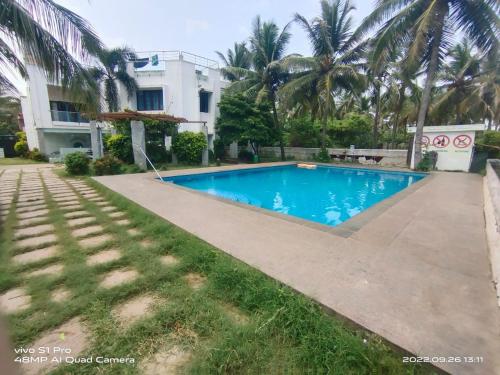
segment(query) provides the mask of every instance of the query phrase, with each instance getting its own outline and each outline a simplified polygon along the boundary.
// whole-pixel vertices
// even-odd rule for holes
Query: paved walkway
[[[168,184],[155,181],[153,174],[144,174],[96,177],[97,181],[250,265],[302,292],[342,315],[409,351],[424,356],[460,357],[461,363],[444,362],[435,364],[449,372],[460,374],[500,374],[500,314],[495,302],[485,239],[482,200],[481,176],[461,173],[436,173],[416,189],[374,218],[349,237],[344,237],[218,200]],[[466,363],[465,357],[483,357],[483,363]],[[168,172],[163,175],[194,173],[190,170]],[[207,171],[227,168],[227,167],[203,169]]]

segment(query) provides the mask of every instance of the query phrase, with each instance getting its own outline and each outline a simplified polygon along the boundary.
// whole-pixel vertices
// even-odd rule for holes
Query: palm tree
[[[134,78],[127,73],[127,62],[136,59],[135,53],[130,49],[125,46],[120,48],[106,49],[101,49],[97,54],[100,66],[90,69],[92,76],[98,81],[104,85],[104,98],[110,112],[116,112],[119,108],[119,95],[117,83],[120,83],[124,86],[128,96],[130,97],[134,94],[138,87]]]
[[[313,49],[313,57],[291,56],[285,59],[282,65],[292,72],[290,81],[282,88],[281,93],[289,106],[298,105],[311,112],[313,118],[319,117],[322,121],[322,148],[326,147],[326,128],[328,119],[334,116],[337,109],[335,95],[342,96],[343,91],[355,96],[364,86],[364,76],[361,72],[363,67],[361,61],[366,43],[357,43],[357,39],[352,35],[351,28],[352,20],[350,13],[355,9],[349,1],[337,0],[331,1],[321,0],[322,14],[310,22],[297,13],[294,20],[301,25],[307,33]]]
[[[455,124],[461,124],[467,117],[470,121],[473,113],[468,106],[464,106],[464,101],[471,93],[473,89],[473,79],[479,75],[480,71],[480,56],[474,53],[473,49],[468,40],[464,40],[452,47],[448,53],[450,60],[445,64],[442,75],[438,76],[440,82],[438,88],[442,93],[430,107],[430,116],[438,116],[443,113],[448,116],[450,108],[453,108],[455,113]]]
[[[18,72],[24,79],[28,76],[20,54],[24,57],[24,61],[37,65],[44,71],[50,80],[58,82],[70,90],[70,94],[75,98],[83,96],[88,97],[87,88],[93,89],[92,78],[87,74],[80,61],[84,62],[101,48],[101,43],[89,24],[81,17],[64,7],[51,0],[0,0],[0,66]],[[0,69],[0,90],[16,91],[15,86],[7,76]]]
[[[419,163],[421,158],[423,128],[429,107],[431,96],[439,67],[443,61],[442,49],[449,43],[450,37],[458,31],[462,32],[479,48],[484,51],[495,51],[498,47],[498,32],[499,18],[497,14],[499,3],[495,0],[378,0],[376,8],[361,24],[356,33],[359,37],[383,21],[383,27],[377,32],[374,53],[374,58],[383,62],[394,49],[409,46],[405,58],[407,66],[415,70],[423,66],[426,74],[418,115],[415,139],[414,157],[415,165]]]
[[[278,114],[277,97],[278,88],[283,84],[286,78],[286,72],[284,72],[280,64],[291,36],[288,30],[290,24],[288,24],[280,31],[277,25],[273,22],[262,22],[259,16],[254,19],[252,34],[250,38],[253,70],[247,68],[235,67],[227,67],[226,71],[242,79],[232,83],[225,92],[240,92],[247,96],[254,98],[257,103],[265,101],[269,101],[272,109],[274,125],[278,135],[282,161],[285,157],[282,129]]]
[[[234,50],[228,49],[227,52],[227,57],[222,53],[216,50],[216,53],[223,62],[225,64],[225,68],[222,69],[223,74],[228,80],[233,81],[239,80],[241,77],[232,73],[226,69],[229,67],[246,69],[247,70],[251,68],[252,61],[252,57],[251,53],[247,48],[245,42],[240,43],[236,42],[234,44]]]

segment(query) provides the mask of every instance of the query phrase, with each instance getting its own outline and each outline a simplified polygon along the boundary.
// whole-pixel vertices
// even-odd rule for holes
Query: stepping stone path
[[[17,238],[35,236],[50,232],[53,232],[55,229],[53,225],[51,224],[44,224],[40,225],[32,226],[21,228],[16,230],[14,237]]]
[[[139,243],[141,247],[145,248],[149,247],[153,245],[153,242],[152,241],[148,239],[143,239],[145,240],[140,241],[140,243]]]
[[[89,214],[88,212],[83,210],[78,210],[80,211],[74,211],[66,213],[63,216],[68,219],[75,218],[82,216],[88,216]]]
[[[136,270],[132,269],[119,269],[110,272],[106,274],[100,284],[101,287],[109,289],[123,284],[131,282],[138,278],[139,274]]]
[[[222,308],[224,311],[234,323],[243,325],[248,323],[249,321],[249,317],[243,313],[237,308],[231,304],[223,303]]]
[[[131,325],[135,322],[141,318],[151,315],[156,299],[151,295],[142,295],[131,299],[113,309],[112,313],[115,319],[119,321],[122,326],[126,327]]]
[[[45,248],[33,251],[28,252],[14,256],[12,259],[13,262],[19,264],[28,264],[48,259],[53,257],[57,255],[58,251],[58,246],[51,246]]]
[[[35,211],[48,208],[47,207],[47,206],[44,202],[43,204],[39,204],[23,207],[17,208],[16,210],[18,213]]]
[[[93,222],[97,220],[96,219],[95,217],[83,217],[81,218],[71,219],[67,221],[67,225],[70,227],[75,227],[85,225]]]
[[[103,234],[101,235],[83,239],[78,242],[78,243],[82,248],[86,249],[98,247],[105,244],[105,243],[110,241],[114,238],[111,235],[107,234]]]
[[[123,226],[127,226],[131,224],[130,220],[126,219],[121,219],[123,220],[118,220],[114,222],[115,224]]]
[[[31,272],[26,275],[28,277],[49,276],[56,276],[62,273],[63,269],[64,268],[62,264],[54,264],[38,270]]]
[[[176,374],[181,373],[181,369],[188,363],[192,356],[192,352],[189,350],[176,345],[168,349],[165,349],[158,352],[150,358],[142,362],[139,367],[141,373],[147,375],[153,375]]]
[[[113,218],[117,218],[121,217],[125,215],[125,213],[121,211],[117,211],[119,212],[113,212],[108,214],[109,217]]]
[[[31,297],[24,288],[14,288],[16,289],[11,289],[4,293],[0,295],[0,311],[6,314],[15,313],[27,309],[30,305],[31,301]]]
[[[38,225],[48,220],[48,217],[44,216],[40,216],[40,217],[31,218],[19,220],[18,221],[16,226],[19,227],[25,227],[31,225]]]
[[[117,208],[113,206],[104,206],[100,209],[104,212],[108,212],[115,211]]]
[[[92,266],[106,263],[111,262],[117,260],[121,258],[121,254],[119,250],[113,249],[109,250],[105,250],[88,257],[87,260],[87,265]]]
[[[51,359],[62,357],[61,363],[65,363],[67,357],[79,357],[82,352],[89,346],[89,334],[80,317],[76,317],[63,324],[57,328],[46,333],[39,339],[33,343],[28,347],[35,348],[48,347],[50,351],[48,361],[42,362],[27,363],[22,365],[22,370],[23,374],[30,375],[47,374],[59,364]],[[69,349],[70,353],[53,353],[55,347],[60,347]],[[32,357],[41,356],[39,357],[48,356],[45,354],[33,354]]]
[[[177,265],[179,262],[179,260],[175,257],[171,255],[165,255],[160,258],[161,263],[165,265],[166,266],[170,266]]]
[[[52,292],[51,295],[51,300],[54,302],[58,303],[63,302],[67,300],[71,297],[71,292],[67,289],[64,287],[60,287]]]
[[[135,228],[132,228],[127,230],[127,234],[129,234],[131,236],[137,236],[141,234],[141,232]]]
[[[184,278],[190,287],[194,290],[198,290],[202,288],[206,281],[206,277],[203,276],[197,273],[189,273],[184,276]]]
[[[78,229],[72,231],[72,235],[75,237],[85,237],[94,234],[101,233],[104,229],[102,226],[98,225],[92,225],[94,226],[90,226]]]
[[[53,244],[57,242],[57,237],[53,234],[48,234],[41,236],[31,237],[24,239],[16,241],[15,244],[16,247],[21,249],[26,248],[39,248],[43,247],[47,245]]]
[[[18,218],[21,219],[25,219],[42,216],[46,216],[49,212],[49,210],[47,209],[43,209],[39,210],[20,213],[18,214]]]

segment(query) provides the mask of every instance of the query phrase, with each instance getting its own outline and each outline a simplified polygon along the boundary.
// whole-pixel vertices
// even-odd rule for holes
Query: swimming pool
[[[253,168],[249,169],[168,177],[162,180],[212,195],[262,208],[335,227],[377,203],[397,193],[425,177],[426,174],[325,166],[319,166],[315,169],[300,168],[295,165]]]

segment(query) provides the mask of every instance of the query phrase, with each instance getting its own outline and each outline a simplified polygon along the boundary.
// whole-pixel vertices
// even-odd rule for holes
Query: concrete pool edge
[[[281,167],[285,166],[296,165],[301,162],[284,162],[236,165],[234,166],[214,167],[220,169],[207,171],[199,168],[195,174],[191,169],[175,171],[171,172],[182,172],[171,175],[168,170],[161,173],[162,181],[155,177],[156,183],[168,183],[172,186],[192,193],[199,194],[205,197],[253,211],[305,226],[328,233],[347,238],[354,234],[366,224],[378,216],[405,197],[429,182],[432,177],[432,173],[412,172],[411,170],[380,168],[368,168],[364,165],[356,166],[330,164],[324,163],[314,163],[308,162],[308,164],[317,164],[318,166],[327,167],[364,170],[368,171],[419,175],[423,175],[423,178],[400,191],[388,197],[364,210],[360,213],[336,226],[331,226],[323,224],[291,215],[283,214],[272,210],[234,201],[230,199],[210,194],[167,181],[163,180],[163,178],[197,175],[212,174],[226,172]]]

